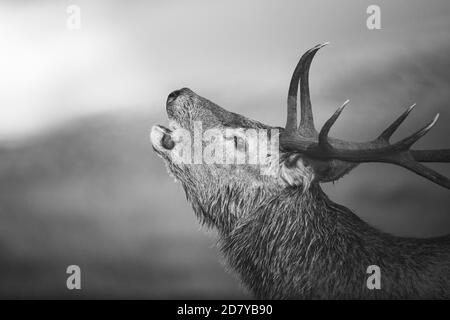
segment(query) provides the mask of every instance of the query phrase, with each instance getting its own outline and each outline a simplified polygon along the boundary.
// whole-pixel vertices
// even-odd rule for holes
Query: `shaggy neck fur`
[[[218,229],[220,247],[230,266],[239,274],[242,281],[258,298],[275,298],[279,299],[300,298],[450,298],[450,236],[432,239],[417,239],[399,238],[380,232],[366,224],[348,209],[330,201],[318,185],[314,184],[303,194],[298,188],[289,188],[277,193],[270,193],[262,189],[254,190],[252,198],[242,199],[242,191],[234,187],[201,194],[185,186],[187,196],[202,222]],[[366,283],[368,277],[367,268],[370,264],[381,267],[381,290],[368,290]],[[198,196],[208,200],[200,202]]]

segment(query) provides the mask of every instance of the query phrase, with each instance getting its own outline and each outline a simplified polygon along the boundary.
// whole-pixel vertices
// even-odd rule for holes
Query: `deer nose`
[[[179,96],[190,91],[190,89],[186,88],[181,88],[183,89],[176,90],[170,93],[168,96],[167,100],[167,104],[168,104],[174,101]]]
[[[182,90],[176,90],[172,92],[168,95],[167,101],[167,105],[168,104],[172,102],[180,95],[181,91]]]
[[[188,107],[185,103],[179,103],[181,102],[176,100],[183,100],[181,101],[185,102],[190,100],[190,96],[192,95],[192,91],[190,89],[186,88],[181,88],[183,89],[176,90],[170,93],[168,97],[167,96],[166,109],[167,113],[170,117],[174,117],[177,113],[182,112],[182,110],[186,111]]]

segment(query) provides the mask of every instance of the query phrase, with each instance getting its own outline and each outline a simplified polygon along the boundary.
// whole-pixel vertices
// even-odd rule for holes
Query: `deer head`
[[[236,219],[248,215],[252,208],[290,190],[304,194],[312,185],[337,180],[361,163],[368,162],[386,162],[401,166],[446,188],[450,188],[450,180],[433,170],[421,164],[421,162],[450,162],[450,149],[442,150],[411,150],[411,146],[435,125],[438,115],[428,124],[410,136],[395,143],[390,143],[390,137],[412,110],[414,105],[410,107],[374,140],[366,143],[349,142],[329,137],[329,131],[347,104],[348,100],[332,115],[319,132],[315,129],[309,91],[308,76],[311,63],[318,50],[328,43],[324,43],[308,50],[301,58],[294,71],[290,83],[287,102],[287,120],[284,128],[275,128],[225,110],[217,105],[186,88],[172,92],[168,97],[166,107],[171,129],[160,126],[153,126],[151,133],[151,140],[154,149],[166,162],[169,172],[181,182],[196,212],[203,222],[229,231]],[[176,134],[180,129],[194,135],[194,124],[197,120],[203,124],[202,130],[231,128],[238,129],[279,129],[279,153],[276,157],[268,153],[266,161],[276,173],[271,175],[261,175],[259,170],[254,165],[186,164],[175,161],[183,139]],[[233,136],[235,152],[241,152],[244,144],[237,142],[243,137]],[[300,124],[297,126],[297,96],[300,83]]]

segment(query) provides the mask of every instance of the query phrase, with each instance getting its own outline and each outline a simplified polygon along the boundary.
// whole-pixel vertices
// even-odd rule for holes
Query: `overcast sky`
[[[29,1],[3,0],[0,5],[0,138],[10,138],[35,133],[48,126],[84,114],[113,109],[157,111],[163,110],[165,98],[169,92],[180,87],[187,86],[234,111],[256,116],[259,103],[274,104],[274,108],[283,108],[289,79],[298,57],[307,49],[320,42],[331,41],[331,45],[320,53],[313,67],[312,95],[320,103],[327,103],[331,109],[315,109],[318,119],[326,117],[333,108],[349,97],[351,86],[338,87],[339,83],[345,84],[351,76],[388,68],[398,62],[437,52],[449,44],[449,19],[450,7],[445,0],[423,1],[321,1],[236,1],[65,1]],[[366,7],[374,2],[381,7],[382,30],[371,31],[366,28]],[[71,3],[81,7],[81,30],[72,31],[67,28],[67,8]],[[397,108],[415,101],[395,101]],[[360,77],[361,81],[371,81],[366,77]],[[335,93],[339,90],[347,90],[340,95]],[[274,119],[273,115],[268,115],[265,120]]]

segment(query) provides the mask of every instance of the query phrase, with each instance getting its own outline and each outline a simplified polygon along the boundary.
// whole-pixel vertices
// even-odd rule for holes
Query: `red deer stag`
[[[412,150],[411,146],[432,128],[438,117],[420,130],[396,143],[390,143],[390,137],[413,109],[408,109],[373,141],[362,143],[349,142],[329,137],[328,133],[347,102],[337,110],[318,133],[314,126],[309,92],[308,75],[313,56],[324,44],[311,49],[302,56],[295,69],[290,83],[287,104],[287,120],[285,128],[275,128],[226,110],[186,88],[172,92],[168,97],[166,108],[171,125],[169,129],[162,126],[153,126],[151,133],[151,141],[154,149],[166,164],[169,172],[183,185],[187,198],[201,222],[218,230],[220,249],[230,267],[239,274],[241,281],[257,298],[282,299],[309,299],[438,298],[450,298],[450,236],[422,239],[397,237],[377,230],[363,221],[349,209],[333,202],[325,195],[320,186],[321,182],[335,181],[355,168],[358,164],[366,162],[383,162],[401,166],[445,188],[450,188],[450,180],[420,163],[427,162],[450,162],[450,150]],[[278,129],[279,151],[273,175],[261,174],[254,165],[190,164],[174,161],[176,146],[181,143],[175,132],[182,129],[193,135],[195,121],[201,121],[204,130],[213,128]],[[381,289],[369,290],[367,284],[367,267],[375,264],[381,269]],[[297,94],[300,83],[301,121],[297,127]]]

